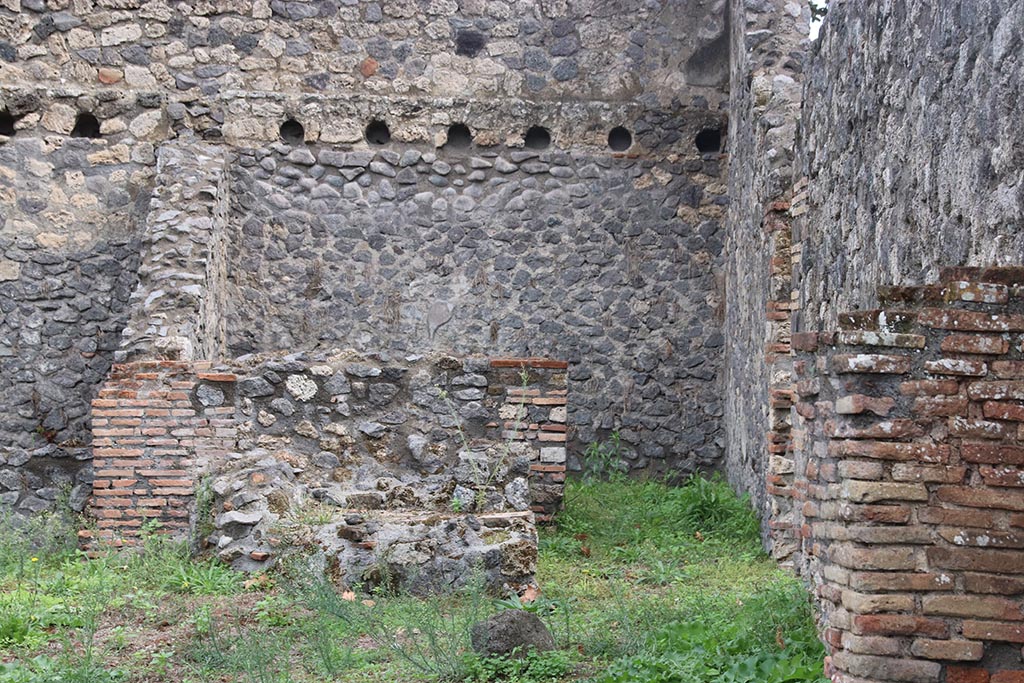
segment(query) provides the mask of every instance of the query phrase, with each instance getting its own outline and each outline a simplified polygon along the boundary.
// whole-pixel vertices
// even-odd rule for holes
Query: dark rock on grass
[[[533,649],[541,652],[554,650],[556,646],[552,635],[541,619],[532,613],[516,609],[502,611],[473,626],[471,632],[471,643],[474,651],[483,656],[506,656],[523,657],[528,650]]]

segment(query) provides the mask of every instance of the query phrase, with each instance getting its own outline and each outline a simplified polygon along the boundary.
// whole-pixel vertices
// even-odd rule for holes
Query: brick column
[[[562,504],[566,472],[568,424],[567,415],[567,376],[568,362],[537,358],[503,358],[490,360],[492,372],[490,392],[504,396],[505,402],[499,410],[504,438],[529,444],[531,453],[530,473],[533,502],[531,509],[536,513],[538,521],[550,521]],[[528,377],[525,385],[520,374],[525,371]]]
[[[820,600],[832,680],[849,683],[882,681],[1007,683],[1024,679],[1024,611],[1024,352],[1024,268],[968,269],[946,269],[939,285],[881,290],[884,309],[843,314],[839,332],[794,334],[793,343],[797,356],[793,438],[797,473],[806,479],[804,542],[805,567]]]
[[[208,458],[234,446],[235,432],[232,419],[220,424],[214,408],[203,408],[191,400],[198,379],[208,376],[209,363],[193,363],[173,361],[142,361],[115,365],[92,405],[92,414],[95,478],[89,512],[95,519],[95,529],[80,533],[85,545],[97,540],[117,546],[136,544],[140,528],[149,520],[160,522],[163,531],[179,538],[187,537],[193,512],[196,483]]]
[[[798,508],[802,493],[796,484],[791,439],[791,409],[794,397],[792,391],[791,314],[794,307],[793,296],[792,220],[793,210],[806,194],[799,195],[807,181],[803,180],[793,188],[794,201],[775,201],[769,205],[763,223],[772,250],[766,318],[766,335],[765,364],[769,382],[766,484],[769,548],[772,555],[783,566],[793,568],[800,545],[798,529]]]

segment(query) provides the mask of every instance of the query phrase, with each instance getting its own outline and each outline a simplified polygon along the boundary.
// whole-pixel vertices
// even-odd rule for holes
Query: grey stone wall
[[[227,169],[231,153],[222,147],[198,142],[189,134],[160,146],[151,207],[140,236],[142,262],[139,268],[139,283],[130,300],[131,317],[124,328],[118,359],[157,358],[184,360],[223,358],[225,336],[226,263],[229,203]]]
[[[280,144],[241,152],[234,170],[232,225],[237,228],[229,254],[228,350],[233,355],[281,348],[312,349],[342,345],[415,354],[430,350],[493,355],[542,356],[569,359],[576,442],[585,444],[620,428],[631,466],[684,472],[716,466],[722,449],[719,377],[722,345],[717,274],[721,260],[725,195],[723,160],[716,154],[699,155],[691,144],[698,131],[722,123],[715,111],[682,109],[647,113],[644,138],[652,151],[639,158],[552,148],[542,151],[479,146],[460,152],[397,144],[369,151]]]
[[[81,509],[89,489],[89,402],[110,366],[126,320],[128,299],[135,285],[139,248],[133,228],[147,201],[144,165],[133,162],[130,147],[114,142],[62,137],[22,136],[0,141],[0,408],[0,501],[26,511],[41,510],[70,489],[73,507]],[[26,118],[38,117],[39,100],[7,97],[6,105]],[[138,149],[137,159],[145,161],[145,149]]]
[[[5,60],[5,81],[50,93],[69,90],[152,93],[170,104],[164,127],[180,121],[211,139],[273,140],[283,119],[295,115],[305,126],[307,139],[333,143],[360,143],[368,119],[324,117],[319,100],[344,94],[372,105],[377,115],[388,120],[400,101],[433,102],[393,125],[393,135],[405,141],[431,142],[449,107],[461,101],[505,99],[552,102],[621,102],[644,99],[668,103],[683,93],[699,92],[720,103],[727,74],[729,41],[725,0],[570,2],[566,0],[403,0],[384,2],[361,0],[228,0],[209,4],[103,0],[87,6],[62,0],[44,4],[35,0],[5,0],[0,31],[0,59]],[[508,130],[494,130],[494,142],[505,141]]]
[[[134,283],[138,244],[133,241],[103,241],[67,254],[46,249],[31,240],[0,237],[0,252],[19,267],[18,278],[0,282],[0,438],[0,501],[30,512],[38,511],[72,489],[72,506],[81,510],[88,489],[77,485],[90,482],[88,408],[96,387],[109,370],[126,316],[126,304]]]
[[[787,239],[785,228],[779,233],[766,217],[773,202],[788,200],[792,183],[803,61],[809,17],[804,3],[733,1],[733,45],[746,47],[734,49],[730,90],[729,185],[730,204],[726,245],[725,390],[723,430],[728,445],[725,464],[729,480],[737,489],[750,493],[766,527],[773,513],[765,486],[769,460],[769,435],[773,430],[768,392],[779,379],[773,376],[769,348],[780,336],[766,317],[771,303],[790,300],[789,284],[772,275],[779,239]]]
[[[887,284],[910,285],[935,280],[940,266],[1018,264],[1024,260],[1024,142],[1019,133],[1024,114],[1021,28],[1024,24],[1024,3],[1017,0],[958,0],[947,2],[833,2],[807,72],[803,122],[804,168],[809,180],[809,214],[798,225],[796,238],[802,242],[800,329],[834,329],[838,311],[875,305],[875,286]]]
[[[12,294],[0,321],[0,350],[12,371],[3,376],[12,389],[0,399],[0,444],[61,454],[88,445],[87,404],[111,360],[119,331],[128,327],[123,355],[181,356],[182,349],[156,348],[156,339],[188,338],[197,355],[218,355],[223,339],[221,311],[232,312],[234,348],[309,348],[353,334],[346,346],[394,348],[416,319],[416,345],[439,315],[452,317],[426,337],[428,347],[511,353],[591,354],[571,379],[588,393],[579,438],[585,442],[622,427],[634,466],[709,466],[723,447],[719,434],[717,285],[724,189],[719,161],[692,153],[697,132],[722,126],[730,23],[724,0],[591,3],[561,0],[364,1],[169,3],[150,1],[3,0],[0,4],[0,123],[14,134],[0,137],[0,279]],[[247,242],[235,242],[230,263],[225,244],[206,244],[203,223],[256,210],[257,175],[295,150],[279,147],[267,157],[248,150],[269,149],[287,118],[299,120],[312,154],[367,155],[396,172],[294,163],[297,212],[316,215],[333,190],[352,220],[326,244],[319,215],[289,223],[296,235],[246,256]],[[189,153],[173,139],[222,145],[196,150],[235,174],[210,201],[171,170],[158,177],[157,159]],[[198,329],[175,335],[166,314],[190,294],[182,275],[221,282],[230,268],[242,287],[208,287],[201,295]],[[415,163],[416,184],[400,183],[401,157],[409,150],[439,155],[451,170],[434,173]],[[468,124],[475,150],[456,161],[441,151],[450,123]],[[293,296],[294,268],[327,274],[313,305]],[[387,123],[398,159],[369,147],[363,131],[374,118]],[[526,130],[534,124],[549,129],[553,146],[542,159],[524,152]],[[626,158],[611,159],[608,130],[622,124],[634,135]],[[251,260],[266,261],[267,283],[242,282]],[[98,137],[77,137],[80,114],[96,116]],[[141,252],[157,261],[142,263],[143,284],[129,303]],[[507,226],[496,212],[511,201],[516,224]],[[52,337],[30,334],[40,315]],[[505,242],[481,240],[481,231],[504,232]],[[250,288],[273,293],[227,302]],[[17,491],[52,487],[45,476]],[[341,313],[354,318],[327,325],[323,316]],[[358,284],[350,273],[377,268]],[[387,283],[379,273],[409,269]],[[496,280],[477,282],[495,264]],[[226,189],[243,192],[230,206]],[[253,321],[266,328],[250,340]],[[451,218],[434,218],[443,203]],[[279,211],[263,203],[264,219]],[[472,167],[471,156],[494,166]],[[294,327],[306,315],[314,327]],[[499,170],[498,156],[516,169]]]

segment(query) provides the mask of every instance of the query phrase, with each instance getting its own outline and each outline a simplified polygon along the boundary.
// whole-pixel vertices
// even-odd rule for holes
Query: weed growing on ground
[[[489,683],[493,681],[506,681],[510,683],[546,683],[560,681],[575,670],[574,659],[569,652],[562,651],[540,652],[531,650],[527,652],[507,657],[482,657],[467,656],[465,666],[466,674],[464,680],[474,683]]]
[[[491,611],[483,573],[476,572],[459,592],[424,600],[395,590],[379,589],[373,599],[357,600],[353,592],[340,592],[321,574],[312,574],[301,571],[289,582],[296,598],[302,606],[322,618],[332,620],[339,631],[368,636],[377,647],[390,653],[420,675],[441,680],[463,680],[466,676],[466,653],[470,651],[470,633],[472,625],[484,619]]]
[[[590,679],[596,683],[717,683],[724,680],[731,683],[821,681],[824,652],[816,637],[809,598],[799,582],[781,572],[759,548],[759,526],[747,500],[734,495],[723,480],[692,478],[679,488],[651,481],[602,481],[592,478],[570,483],[566,497],[569,502],[554,531],[542,533],[540,551],[541,582],[549,598],[574,601],[574,622],[581,629],[575,639],[600,673]],[[575,573],[575,583],[555,578],[562,573]]]
[[[4,575],[24,575],[28,570],[37,571],[39,565],[33,566],[32,558],[44,565],[59,563],[75,552],[77,545],[75,533],[78,528],[75,518],[61,507],[54,511],[46,511],[30,517],[17,514],[5,507],[0,507],[0,572]]]

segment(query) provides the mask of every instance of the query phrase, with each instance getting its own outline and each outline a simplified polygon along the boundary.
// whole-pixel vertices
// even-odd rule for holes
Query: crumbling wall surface
[[[112,363],[128,313],[128,299],[135,285],[139,246],[134,229],[146,207],[152,144],[119,136],[105,140],[29,134],[0,138],[0,502],[28,512],[41,510],[71,489],[71,506],[80,510],[88,493],[89,402]],[[44,116],[41,100],[33,96],[13,97],[2,94],[0,107],[26,125],[37,126],[43,117],[52,126],[73,126],[75,113],[59,98]],[[113,117],[116,107],[104,106]]]
[[[772,393],[788,382],[788,348],[790,296],[790,208],[803,60],[809,17],[804,3],[782,2],[753,3],[736,0],[732,3],[733,52],[730,91],[729,151],[729,209],[726,240],[724,421],[726,444],[725,470],[733,486],[751,495],[765,525],[766,539],[780,560],[794,551],[794,543],[771,538],[769,525],[788,525],[788,504],[783,497],[769,496],[769,490],[785,488],[782,478],[791,478],[792,470],[785,464],[789,403]]]
[[[164,167],[155,183],[163,210],[149,212],[144,228],[146,259],[172,255],[163,272],[143,263],[143,284],[132,307],[123,359],[224,357],[255,351],[344,347],[378,349],[595,358],[572,371],[579,388],[579,443],[605,439],[618,428],[631,467],[684,472],[718,466],[721,454],[721,224],[727,202],[718,136],[723,129],[731,17],[725,0],[573,2],[526,0],[284,2],[230,0],[212,5],[104,0],[88,5],[6,0],[0,13],[0,125],[14,134],[1,144],[75,147],[57,173],[82,173],[98,188],[97,166],[115,161],[132,168],[109,176],[114,198],[138,196],[139,216],[159,158]],[[213,168],[193,169],[182,142],[193,136],[214,146],[194,150],[228,169],[227,185]],[[183,331],[166,309],[191,296],[201,315]],[[82,114],[95,114],[99,129],[80,139]],[[189,282],[204,258],[211,283]],[[210,182],[216,187],[213,199],[190,189]],[[467,139],[449,135],[450,125],[467,127]],[[228,208],[235,231],[220,231]]]
[[[803,569],[820,599],[823,634],[831,655],[827,666],[835,681],[975,681],[983,683],[1019,680],[1024,671],[1021,596],[1024,592],[1024,480],[1022,438],[1024,379],[1024,268],[945,268],[939,284],[907,288],[882,288],[878,294],[883,308],[839,314],[839,333],[794,333],[797,375],[794,438],[797,471],[806,479]]]
[[[209,361],[146,360],[117,365],[93,402],[96,478],[91,513],[97,518],[96,529],[83,534],[90,543],[135,543],[146,520],[158,520],[177,537],[187,536],[239,569],[259,569],[291,552],[308,550],[333,577],[349,585],[398,581],[415,590],[430,591],[466,581],[479,564],[493,589],[520,590],[532,582],[536,559],[535,516],[547,520],[560,505],[566,469],[567,363],[535,358],[471,358],[371,355],[339,351],[319,354],[240,358],[229,366],[212,367]]]
[[[242,568],[258,568],[287,550],[297,536],[313,534],[315,547],[349,585],[364,582],[366,571],[378,571],[383,562],[392,578],[427,589],[448,583],[447,575],[465,579],[477,559],[504,565],[487,567],[492,583],[532,581],[533,559],[525,567],[512,560],[530,545],[535,561],[534,513],[546,520],[560,507],[566,466],[567,403],[566,362],[537,359],[505,359],[370,355],[338,351],[324,354],[242,359],[231,366],[235,374],[203,375],[194,392],[196,402],[234,427],[238,437],[231,457],[211,462],[206,473],[213,509],[197,513],[199,523],[212,525],[205,537],[222,559]],[[487,517],[489,531],[457,524],[445,531],[441,522],[469,514]]]
[[[103,0],[94,4],[58,3],[59,10],[33,0],[8,0],[0,27],[0,51],[7,85],[39,90],[48,99],[56,92],[144,93],[166,101],[160,124],[182,123],[212,138],[272,140],[285,116],[296,116],[306,127],[307,139],[333,143],[359,143],[369,119],[326,116],[319,97],[360,99],[363,116],[375,116],[392,123],[395,136],[405,141],[433,142],[438,126],[451,123],[449,108],[463,101],[507,99],[550,102],[555,109],[565,102],[662,102],[698,95],[718,108],[728,76],[728,17],[724,0],[637,3],[630,0],[578,3],[525,0],[452,0],[443,2],[336,0],[303,2],[235,0],[207,5]],[[489,133],[494,142],[521,138],[530,123],[515,131],[509,121]],[[564,135],[601,144],[608,128],[565,131]]]
[[[122,332],[122,343],[117,355],[119,360],[166,358],[177,360],[218,359],[223,357],[225,335],[226,259],[228,231],[229,186],[227,168],[231,153],[223,147],[206,144],[187,135],[160,146],[153,193],[140,238],[142,262],[138,268],[139,282],[129,301],[131,316]]]
[[[1024,115],[1024,63],[1020,52],[1024,5],[1020,0],[953,0],[946,2],[833,2],[807,70],[803,124],[804,164],[809,181],[809,219],[799,225],[796,240],[802,242],[799,327],[808,330],[834,328],[839,310],[873,306],[876,284],[919,284],[935,278],[941,265],[1016,265],[1024,254],[1024,144],[1019,131]]]
[[[232,225],[236,227],[229,259],[230,298],[228,347],[233,355],[279,349],[328,349],[337,345],[417,354],[429,350],[464,354],[549,356],[570,360],[574,395],[571,418],[583,445],[620,428],[627,463],[654,471],[707,469],[718,464],[722,450],[719,376],[722,345],[718,275],[726,199],[721,154],[695,152],[692,140],[704,126],[719,126],[716,113],[680,110],[671,119],[650,113],[651,150],[640,157],[552,148],[545,150],[474,146],[464,150],[434,149],[402,144],[344,152],[330,147],[277,145],[241,151],[233,175]]]

